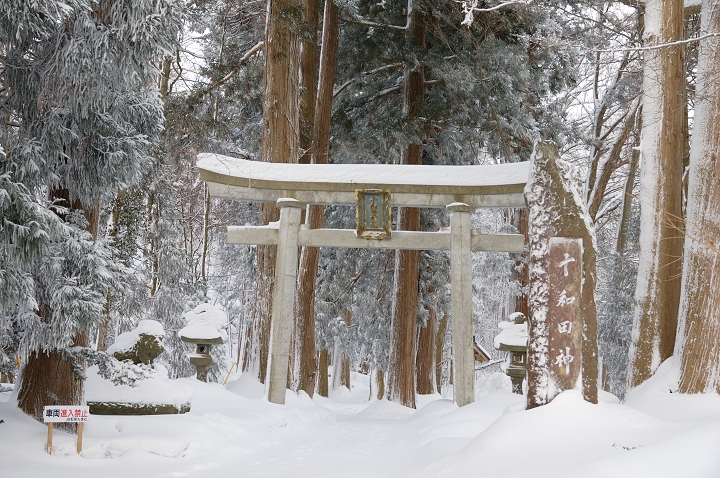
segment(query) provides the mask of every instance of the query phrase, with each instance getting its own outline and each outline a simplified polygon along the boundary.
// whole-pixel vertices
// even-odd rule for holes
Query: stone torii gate
[[[497,165],[445,166],[317,164],[264,163],[211,154],[199,154],[197,165],[211,196],[258,202],[275,202],[280,210],[280,221],[264,226],[228,226],[227,242],[234,244],[277,245],[266,394],[270,402],[284,404],[293,315],[299,246],[428,250],[450,250],[455,400],[460,407],[474,401],[474,367],[472,319],[472,251],[523,252],[524,236],[517,234],[483,234],[470,227],[471,214],[478,208],[526,208],[524,189],[529,177],[530,162]],[[301,223],[302,211],[308,204],[363,206],[356,202],[365,192],[384,196],[392,206],[446,208],[450,215],[450,228],[435,232],[389,231],[389,219],[384,224],[389,237],[378,239],[383,233],[361,237],[356,230],[332,229],[309,229]]]

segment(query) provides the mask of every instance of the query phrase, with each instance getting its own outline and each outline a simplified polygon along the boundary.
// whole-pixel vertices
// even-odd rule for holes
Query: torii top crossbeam
[[[211,196],[262,202],[275,202],[280,198],[290,197],[307,204],[356,204],[355,189],[386,189],[391,191],[392,206],[432,207],[443,208],[452,203],[464,203],[474,208],[495,207],[525,207],[524,188],[528,180],[530,162],[493,165],[450,166],[354,164],[294,164],[251,161],[214,154],[200,153],[197,162],[201,178],[207,183]]]

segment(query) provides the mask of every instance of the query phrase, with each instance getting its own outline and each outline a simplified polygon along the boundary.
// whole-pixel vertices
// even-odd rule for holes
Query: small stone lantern
[[[183,342],[196,344],[196,352],[187,354],[189,360],[192,365],[196,367],[197,375],[197,379],[201,381],[207,382],[207,376],[209,368],[215,363],[210,354],[210,349],[213,344],[221,344],[225,341],[220,336],[213,338],[201,337],[203,338],[190,337],[186,335],[181,335],[181,339]]]
[[[227,316],[224,311],[210,304],[205,303],[199,305],[193,310],[183,315],[189,325],[179,330],[178,334],[183,342],[196,344],[196,352],[187,354],[189,361],[197,369],[197,379],[206,382],[209,369],[215,363],[210,354],[212,345],[223,344],[228,337],[222,327],[227,323]]]
[[[505,372],[511,379],[514,393],[522,394],[522,383],[526,376],[527,368],[527,344],[528,336],[526,318],[524,314],[517,312],[510,316],[513,322],[503,322],[499,324],[501,331],[499,335],[494,338],[494,347],[499,350],[508,352],[509,359],[504,365]]]

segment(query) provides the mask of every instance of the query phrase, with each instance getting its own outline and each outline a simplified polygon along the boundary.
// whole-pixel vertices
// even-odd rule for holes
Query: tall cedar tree
[[[681,303],[681,319],[678,351],[681,358],[681,375],[679,388],[682,393],[720,393],[720,276],[720,171],[720,165],[717,157],[720,150],[720,40],[716,37],[702,39],[699,51],[695,114],[690,159],[690,173],[683,278],[683,295]],[[720,0],[703,1],[701,15],[701,31],[717,32],[720,27]]]
[[[120,188],[137,181],[145,167],[153,161],[148,155],[149,146],[161,128],[162,110],[157,91],[151,88],[153,71],[151,62],[173,47],[180,24],[181,4],[175,0],[164,0],[139,6],[129,1],[117,0],[56,2],[51,0],[36,2],[0,2],[0,37],[3,45],[2,76],[4,91],[3,113],[14,121],[3,124],[3,149],[8,152],[1,171],[2,176],[22,183],[29,194],[21,200],[35,202],[31,209],[56,212],[56,224],[36,233],[52,239],[31,263],[19,264],[27,273],[25,279],[35,294],[13,304],[3,303],[3,319],[13,315],[21,326],[19,354],[25,363],[18,399],[21,409],[40,420],[43,404],[79,404],[83,399],[82,363],[77,361],[75,346],[86,347],[88,336],[102,324],[108,291],[120,289],[126,270],[112,260],[113,249],[98,239],[98,207]],[[10,212],[3,206],[3,216],[13,223],[13,212],[21,212],[16,203]],[[4,234],[7,247],[14,248],[18,241]],[[41,200],[44,191],[48,200]]]
[[[415,408],[415,375],[418,283],[419,275],[419,251],[411,250],[398,250],[396,254],[395,277],[395,292],[391,325],[392,338],[387,389],[388,398],[405,406]],[[403,114],[408,122],[415,122],[423,110],[425,90],[425,69],[421,58],[415,62],[406,66],[403,77]],[[406,38],[412,49],[417,49],[420,56],[426,45],[426,22],[425,13],[414,2],[409,2]],[[399,230],[416,231],[420,230],[420,208],[401,208],[399,212],[398,225]],[[401,164],[414,165],[422,164],[422,143],[409,143],[403,153]]]
[[[628,387],[634,387],[647,380],[662,362],[673,354],[679,305],[683,239],[682,214],[683,136],[685,94],[685,76],[683,46],[675,46],[645,50],[643,88],[642,129],[640,185],[641,211],[640,258],[636,291],[636,302],[628,376]],[[683,33],[683,0],[650,0],[646,3],[644,37],[646,46],[681,40]]]
[[[265,62],[262,142],[262,161],[278,163],[297,163],[299,147],[299,85],[298,72],[300,52],[298,31],[301,25],[302,3],[295,0],[270,0],[268,9],[265,38]],[[272,297],[275,269],[276,246],[257,246],[257,274],[255,288],[255,300],[253,314],[253,331],[256,335],[254,341],[259,347],[257,358],[258,375],[261,381],[265,382],[268,359],[270,326],[272,311]],[[279,212],[275,204],[261,204],[258,223],[265,224],[279,219]]]
[[[296,373],[296,390],[303,390],[312,397],[317,380],[317,369],[315,337],[315,292],[320,248],[304,247],[301,252],[298,276],[298,288],[295,305],[295,317],[296,331],[294,336],[295,344],[294,357]],[[320,54],[319,77],[315,106],[312,110],[314,114],[311,146],[310,144],[311,161],[316,164],[324,164],[328,163],[333,92],[334,87],[339,29],[339,10],[332,0],[326,0],[323,17],[322,49]],[[324,207],[319,205],[310,205],[307,210],[306,224],[311,228],[320,228],[323,224]],[[314,8],[316,3],[308,1]]]

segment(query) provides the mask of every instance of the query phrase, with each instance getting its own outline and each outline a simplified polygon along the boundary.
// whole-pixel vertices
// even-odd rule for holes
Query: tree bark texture
[[[388,398],[407,407],[415,408],[415,378],[417,307],[419,268],[419,251],[400,250],[396,252],[395,281],[395,291],[391,329],[391,347],[388,383]],[[403,112],[408,122],[416,120],[423,106],[425,92],[424,79],[424,67],[419,61],[412,66],[406,66],[404,74]],[[409,2],[407,39],[412,48],[424,48],[426,28],[424,15],[420,10],[410,8]],[[399,230],[420,231],[420,210],[416,208],[401,208],[398,214]],[[402,164],[421,165],[422,155],[422,143],[409,144],[403,154]]]
[[[373,374],[373,379],[371,387],[371,398],[375,397],[374,398],[378,400],[382,400],[385,396],[385,384],[384,373],[382,369],[376,369]]]
[[[251,358],[248,362],[249,369],[256,371],[261,382],[265,384],[268,360],[270,333],[270,328],[272,312],[272,299],[277,251],[276,246],[257,246],[257,271],[255,287],[252,325],[250,329],[252,336],[251,345],[249,349]],[[279,220],[279,209],[273,204],[260,204],[259,223],[264,224]]]
[[[289,388],[296,391],[303,390],[312,397],[314,393],[316,377],[316,358],[314,321],[315,277],[317,272],[318,250],[314,254],[308,254],[307,247],[303,247],[300,256],[297,286],[293,315],[293,330],[290,359]],[[300,110],[299,125],[300,131],[299,140],[300,156],[298,162],[302,164],[310,164],[312,155],[313,126],[315,115],[317,68],[317,30],[319,17],[318,13],[319,3],[315,0],[304,0],[300,63]],[[309,210],[306,216],[306,225],[310,223]]]
[[[328,397],[329,393],[328,372],[328,349],[321,349],[319,354],[318,387],[317,385],[319,395],[324,397]]]
[[[551,142],[540,142],[536,146],[530,180],[526,193],[530,214],[529,268],[530,272],[530,310],[528,330],[528,386],[527,409],[547,404],[557,391],[549,381],[548,368],[550,364],[548,345],[548,302],[549,298],[548,273],[550,268],[549,251],[549,238],[557,236],[581,238],[583,245],[582,263],[583,267],[580,307],[583,324],[581,348],[581,386],[584,399],[597,404],[598,361],[597,316],[594,293],[596,281],[596,257],[594,233],[586,210],[579,194],[570,189],[572,182],[560,166],[557,146]]]
[[[26,413],[42,423],[43,419],[43,407],[51,405],[79,405],[83,403],[84,393],[83,382],[73,372],[70,364],[57,352],[36,352],[31,354],[22,372],[21,381],[18,397],[18,407]],[[72,423],[57,423],[57,427],[72,432],[76,426]],[[79,336],[76,345],[82,345],[79,341],[83,338]]]
[[[436,356],[435,343],[436,325],[437,321],[436,312],[434,305],[429,308],[427,322],[425,327],[420,327],[418,331],[418,340],[416,366],[417,394],[432,394],[436,392],[435,369],[435,354]]]
[[[300,155],[298,162],[302,164],[309,164],[312,156],[311,146],[313,139],[316,100],[317,64],[317,34],[320,4],[318,0],[303,0],[303,6],[302,27],[300,39],[300,78],[299,117],[299,141]]]
[[[636,301],[628,375],[628,387],[635,387],[650,377],[663,361],[673,354],[674,349],[680,293],[683,239],[682,208],[683,130],[685,76],[683,46],[644,50],[643,105],[640,186],[641,209],[640,256],[635,297]],[[683,39],[683,0],[648,0],[645,9],[645,46]]]
[[[691,148],[687,227],[685,246],[680,329],[683,336],[678,338],[678,351],[681,358],[681,375],[679,388],[682,393],[720,393],[720,293],[720,191],[720,97],[720,40],[716,37],[704,39],[700,44],[694,123]],[[720,27],[720,0],[703,1],[701,15],[701,31],[717,32]]]
[[[417,325],[417,306],[419,271],[419,251],[398,250],[395,269],[395,291],[391,329],[390,376],[388,382],[388,398],[407,407],[415,408],[416,333]],[[401,230],[407,230],[416,231],[420,229],[420,210],[416,208],[403,208],[400,213],[399,225]]]
[[[317,379],[316,369],[315,318],[314,312],[316,280],[320,248],[303,247],[300,256],[297,296],[295,306],[295,325],[293,361],[297,376],[294,380],[296,389],[303,390],[312,397]],[[325,5],[323,28],[323,39],[320,60],[320,75],[316,103],[313,109],[314,119],[312,146],[309,150],[314,164],[327,164],[329,149],[330,124],[339,30],[338,23],[338,10],[332,1],[327,1]],[[318,205],[310,205],[307,209],[306,223],[310,229],[322,228],[325,207]]]
[[[303,6],[296,0],[270,0],[269,4],[265,36],[265,56],[263,117],[262,136],[262,160],[266,162],[283,163],[294,163],[298,160],[299,104],[299,86],[298,71],[299,41],[296,32]],[[259,379],[264,382],[266,373],[270,323],[272,311],[272,293],[275,271],[276,246],[257,246],[257,270],[253,314],[253,348],[257,354],[255,359]],[[280,218],[276,205],[264,204],[260,206],[259,222],[262,226]]]

